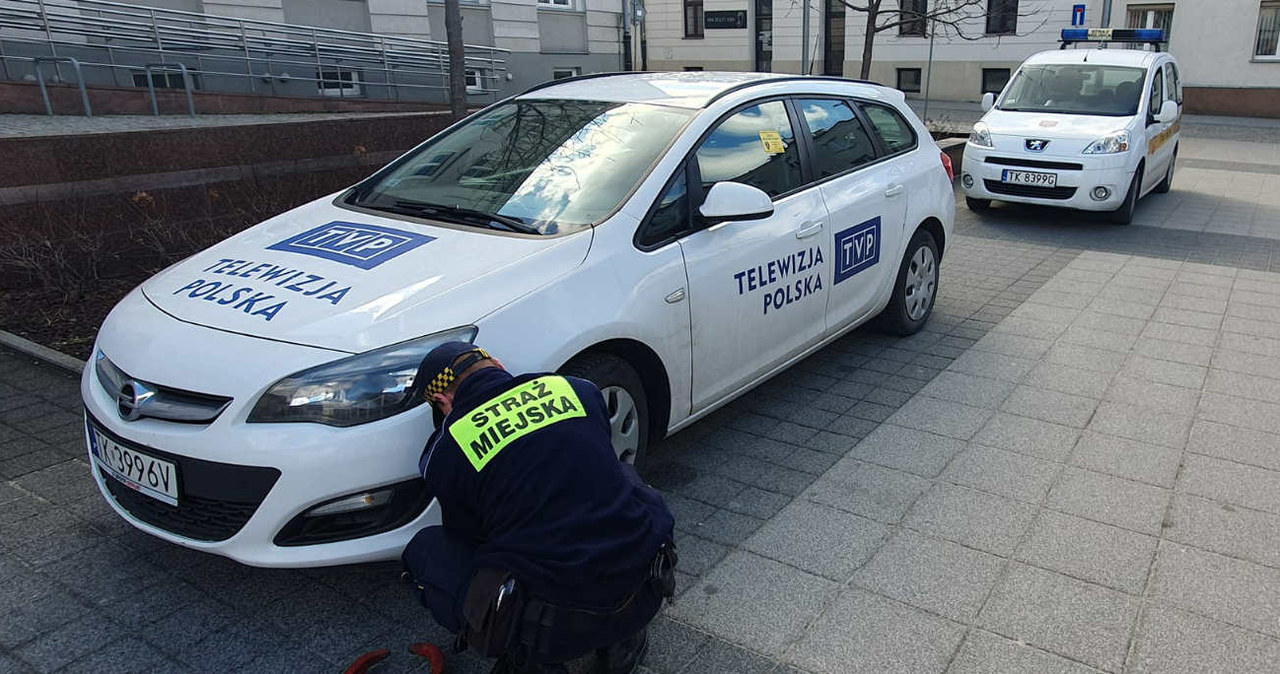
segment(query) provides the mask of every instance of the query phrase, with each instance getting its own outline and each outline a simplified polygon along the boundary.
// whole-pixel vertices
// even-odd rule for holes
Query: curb
[[[30,356],[78,375],[82,373],[86,362],[41,345],[6,331],[0,330],[0,344]]]

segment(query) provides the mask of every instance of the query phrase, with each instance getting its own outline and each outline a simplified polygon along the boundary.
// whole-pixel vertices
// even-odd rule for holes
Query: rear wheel
[[[633,367],[625,360],[612,354],[588,353],[575,357],[560,370],[562,374],[578,377],[593,382],[602,391],[611,431],[611,439],[615,453],[621,461],[634,465],[643,458],[648,443],[650,417],[643,383]]]
[[[1127,225],[1131,223],[1133,219],[1142,183],[1143,170],[1140,166],[1135,172],[1127,192],[1125,200],[1121,207],[1111,213],[1111,219],[1114,223]]]
[[[1159,184],[1154,188],[1154,192],[1159,193],[1168,193],[1171,189],[1172,182],[1174,174],[1177,155],[1177,149],[1175,148],[1170,160],[1165,176]]]
[[[979,199],[970,197],[966,197],[966,203],[970,211],[985,211],[989,209],[991,205],[991,200],[987,199]]]
[[[936,297],[939,275],[939,258],[937,245],[932,235],[924,229],[918,229],[910,240],[897,276],[892,298],[878,318],[881,327],[887,331],[900,335],[909,335],[918,332],[924,325],[931,313]]]

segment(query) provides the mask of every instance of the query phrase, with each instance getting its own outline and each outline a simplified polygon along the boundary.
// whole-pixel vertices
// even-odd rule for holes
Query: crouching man
[[[608,416],[600,390],[587,380],[546,374],[511,375],[481,348],[454,341],[435,348],[424,360],[417,376],[433,409],[437,426],[418,464],[428,490],[441,504],[444,525],[422,529],[404,550],[403,561],[420,599],[442,626],[459,636],[459,645],[498,659],[494,673],[626,674],[637,670],[647,645],[645,628],[674,589],[673,517],[659,495],[614,455]]]

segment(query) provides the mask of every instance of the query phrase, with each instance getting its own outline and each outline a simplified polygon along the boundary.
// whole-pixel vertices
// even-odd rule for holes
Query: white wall
[[[1280,87],[1280,62],[1255,61],[1253,56],[1259,17],[1260,0],[1172,0],[1161,3],[1115,0],[1113,26],[1123,26],[1129,5],[1173,4],[1174,10],[1169,50],[1178,60],[1185,86],[1242,87]]]

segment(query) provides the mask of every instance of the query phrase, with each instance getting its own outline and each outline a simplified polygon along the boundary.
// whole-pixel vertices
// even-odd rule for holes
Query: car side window
[[[1159,112],[1163,101],[1163,86],[1164,78],[1158,68],[1153,74],[1149,100],[1149,115],[1154,115]]]
[[[708,136],[695,154],[702,184],[707,189],[716,182],[730,181],[753,185],[773,197],[798,189],[803,183],[799,150],[785,104],[781,101],[770,101],[748,107],[722,120]]]
[[[814,144],[813,162],[817,180],[847,171],[875,160],[876,152],[871,137],[848,103],[839,100],[825,99],[802,99],[797,102],[813,138]]]
[[[649,219],[642,228],[637,238],[637,244],[645,247],[657,245],[677,237],[690,229],[690,221],[687,170],[683,164],[661,194]]]
[[[915,133],[909,123],[896,111],[889,107],[883,105],[867,103],[860,103],[861,107],[871,123],[879,133],[884,145],[887,154],[895,154],[915,147],[916,143]]]
[[[1164,66],[1166,77],[1169,87],[1169,98],[1175,101],[1181,105],[1183,101],[1182,90],[1178,72],[1176,66],[1171,62],[1167,62]]]

